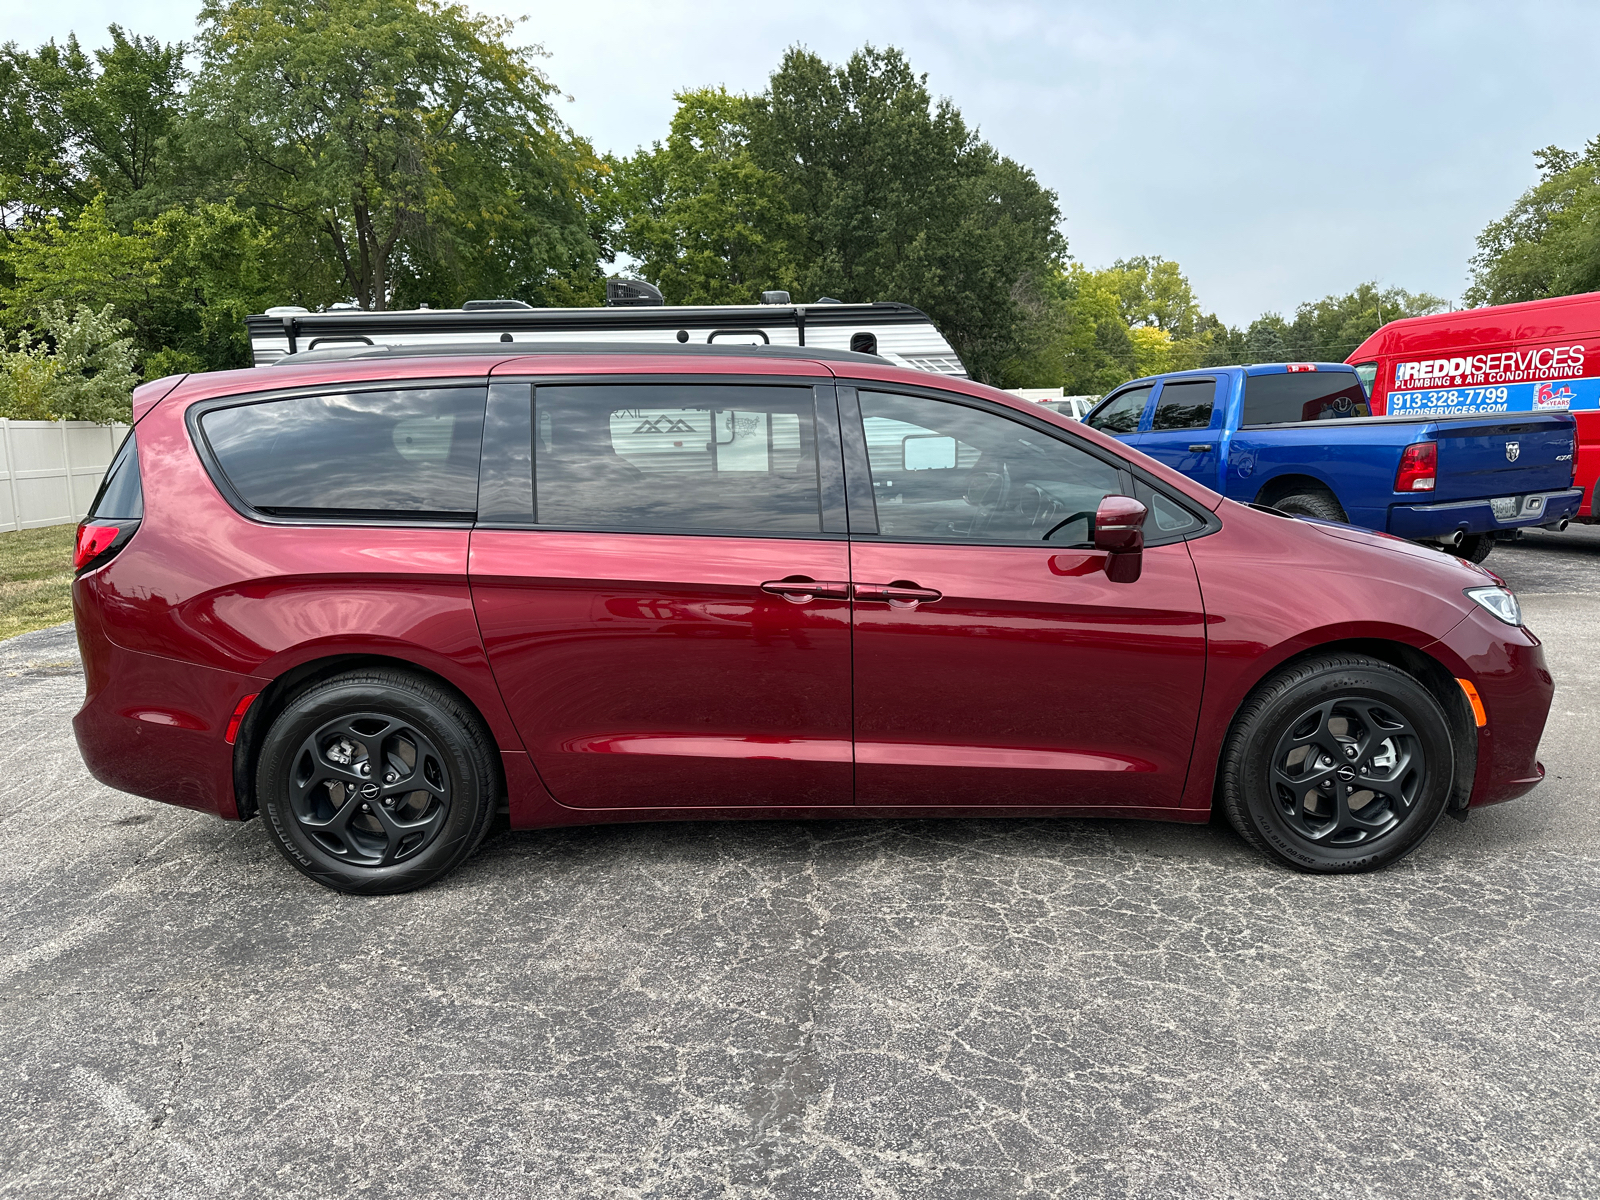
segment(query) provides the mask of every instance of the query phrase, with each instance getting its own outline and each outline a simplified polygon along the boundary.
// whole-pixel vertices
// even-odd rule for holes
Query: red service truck
[[[1584,490],[1575,521],[1600,522],[1594,487],[1600,470],[1600,292],[1397,320],[1378,329],[1347,359],[1370,389],[1372,414],[1457,416],[1569,411],[1577,421],[1574,484]]]

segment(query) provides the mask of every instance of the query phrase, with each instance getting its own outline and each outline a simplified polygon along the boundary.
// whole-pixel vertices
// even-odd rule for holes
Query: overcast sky
[[[600,149],[623,152],[666,135],[675,90],[707,84],[759,91],[787,45],[801,43],[834,62],[865,42],[897,45],[1000,151],[1032,168],[1058,195],[1072,255],[1092,267],[1141,253],[1181,262],[1205,306],[1235,325],[1372,279],[1459,299],[1476,234],[1536,179],[1531,150],[1552,143],[1575,149],[1600,130],[1592,63],[1600,38],[1600,4],[1470,3],[1097,4],[878,0],[857,4],[725,2],[721,0],[477,0],[477,9],[527,17],[516,37],[545,46],[547,73],[572,99],[565,118]],[[170,40],[192,36],[195,3],[57,0],[12,8],[0,23],[0,37],[30,46],[73,31],[98,46],[108,21]]]

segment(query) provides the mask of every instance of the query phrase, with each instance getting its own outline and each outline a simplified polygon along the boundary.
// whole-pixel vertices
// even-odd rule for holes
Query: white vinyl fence
[[[79,522],[86,514],[111,459],[129,428],[124,424],[103,425],[86,422],[23,421],[0,419],[0,532]]]

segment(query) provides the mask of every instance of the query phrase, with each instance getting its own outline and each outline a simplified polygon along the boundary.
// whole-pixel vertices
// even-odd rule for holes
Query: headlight
[[[1494,586],[1484,586],[1465,590],[1465,595],[1485,609],[1497,619],[1509,625],[1520,626],[1522,621],[1519,603],[1513,593],[1504,587]]]

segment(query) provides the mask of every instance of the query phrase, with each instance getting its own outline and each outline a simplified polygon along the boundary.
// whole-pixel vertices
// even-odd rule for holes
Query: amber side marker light
[[[1458,678],[1457,681],[1467,698],[1472,709],[1477,727],[1481,728],[1487,726],[1487,718],[1486,711],[1478,692],[1473,684],[1465,679]]]
[[[258,697],[259,693],[248,695],[241,699],[231,716],[226,729],[225,742],[230,745],[234,744],[242,721],[253,701]]]

